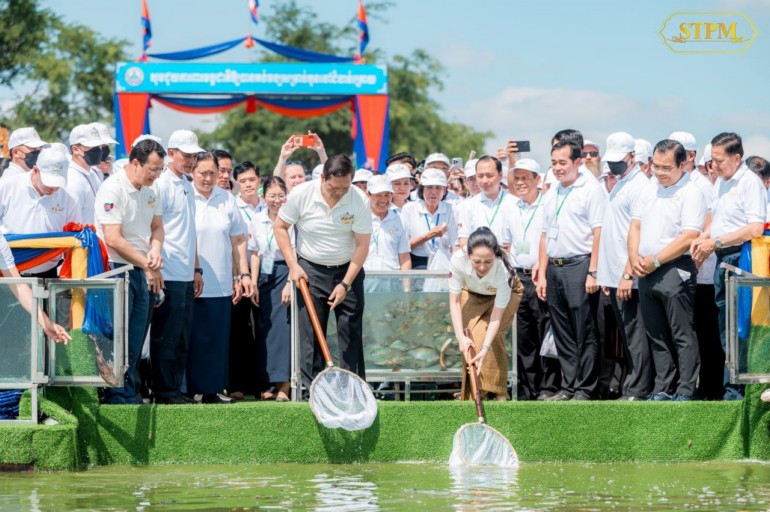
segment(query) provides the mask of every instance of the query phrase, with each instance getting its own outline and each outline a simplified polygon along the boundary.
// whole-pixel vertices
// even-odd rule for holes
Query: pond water
[[[450,470],[447,466],[434,464],[310,465],[198,466],[116,466],[96,468],[74,473],[0,473],[0,511],[150,510],[320,510],[324,511],[433,510],[581,510],[768,510],[770,506],[770,464],[750,462],[689,464],[527,464],[516,470],[489,468]]]

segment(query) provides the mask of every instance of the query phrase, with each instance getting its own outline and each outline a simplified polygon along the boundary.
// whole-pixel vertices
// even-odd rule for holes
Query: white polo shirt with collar
[[[453,249],[457,242],[457,225],[452,207],[444,201],[440,202],[436,212],[432,214],[428,212],[423,199],[408,203],[403,207],[401,217],[410,240],[426,233],[430,230],[445,223],[447,224],[447,231],[439,238],[434,238],[412,249],[411,254],[422,257],[430,257],[442,247],[446,250]]]
[[[195,208],[195,220],[198,255],[200,265],[203,270],[204,290],[200,297],[206,298],[231,296],[233,292],[233,258],[231,237],[245,234],[243,222],[239,213],[235,198],[232,194],[215,185],[208,199],[201,195],[198,191],[194,191]]]
[[[606,198],[600,185],[590,172],[581,171],[573,184],[565,189],[560,183],[550,188],[544,198],[542,231],[546,236],[546,251],[549,258],[568,258],[590,254],[592,250],[593,236],[593,228],[601,228],[606,207]]]
[[[15,266],[15,263],[12,252],[4,236],[0,232],[0,270],[7,270]],[[9,277],[7,274],[5,277]]]
[[[728,180],[719,177],[713,187],[710,205],[712,220],[710,232],[711,238],[720,237],[744,227],[748,224],[759,222],[764,223],[767,216],[767,193],[760,178],[748,169],[743,161],[735,174]]]
[[[25,173],[13,176],[4,181],[0,187],[0,231],[4,234],[37,234],[61,232],[64,226],[70,222],[81,223],[81,211],[73,198],[62,187],[50,195],[40,195],[32,184],[31,173]],[[47,271],[56,267],[60,259],[55,259],[24,271],[28,273],[39,273]]]
[[[643,197],[650,184],[638,165],[635,165],[626,176],[618,180],[615,186],[609,195],[609,202],[606,209],[602,226],[597,273],[597,285],[606,287],[617,288],[623,274],[628,257],[627,241],[634,207],[639,198]],[[638,281],[633,279],[633,288],[638,288]]]
[[[256,215],[267,208],[266,204],[262,198],[260,197],[256,207],[242,200],[239,194],[236,198],[236,203],[239,209],[239,212],[244,221],[244,225],[248,226]]]
[[[698,271],[696,280],[697,284],[714,285],[714,273],[716,269],[717,261],[716,253],[712,253],[701,265]],[[693,184],[697,186],[703,195],[707,205],[707,210],[710,211],[709,204],[713,191],[713,185],[710,180],[704,177],[697,169],[690,172],[690,178]]]
[[[410,252],[409,238],[400,216],[393,210],[388,209],[385,219],[381,219],[378,215],[371,214],[372,224],[372,234],[369,251],[363,268],[367,270],[400,270],[400,264],[399,255]]]
[[[268,209],[264,209],[253,217],[252,221],[248,224],[248,232],[247,249],[251,252],[256,252],[261,257],[267,256],[272,257],[274,261],[286,261],[274,238],[274,221],[270,219]],[[295,230],[293,226],[289,230],[289,235],[292,247],[295,247]]]
[[[467,239],[475,230],[481,227],[486,227],[490,229],[500,243],[502,244],[504,227],[516,203],[516,198],[501,188],[495,198],[490,199],[483,192],[465,200],[462,204],[458,221],[458,237]]]
[[[120,224],[122,237],[136,250],[145,256],[150,250],[151,225],[154,217],[162,215],[162,206],[154,186],[137,188],[130,182],[126,173],[122,173],[105,181],[97,192],[95,203],[95,217],[97,232],[100,238],[104,239],[103,226],[108,225]],[[131,264],[108,246],[107,248],[110,262],[124,264]]]
[[[473,268],[467,250],[463,248],[453,252],[450,262],[449,290],[451,294],[459,295],[465,287],[471,292],[488,296],[495,296],[494,308],[505,308],[509,303],[512,291],[509,281],[509,276],[505,267],[501,260],[496,258],[490,270],[483,276],[479,276]]]
[[[530,205],[519,197],[510,211],[510,216],[506,218],[503,233],[502,243],[510,245],[511,260],[514,266],[518,268],[531,269],[538,261],[543,218],[543,205],[544,195],[539,193],[537,199]]]
[[[164,280],[170,281],[189,282],[194,280],[195,257],[197,245],[197,238],[195,222],[195,202],[193,185],[183,176],[179,177],[171,170],[167,168],[156,181],[155,185],[161,205],[165,237],[162,249],[163,265],[162,273]]]
[[[103,181],[94,171],[92,168],[84,169],[73,161],[70,161],[67,178],[67,184],[66,188],[68,192],[77,202],[81,210],[81,217],[84,224],[93,225],[95,220],[94,213],[94,209],[96,194]]]
[[[23,174],[28,173],[23,168],[12,162],[10,162],[8,166],[0,177],[0,182],[3,182],[8,179],[14,176]]]
[[[329,208],[321,192],[322,181],[318,178],[295,187],[278,213],[279,217],[289,224],[297,226],[297,250],[298,256],[316,264],[333,266],[346,264],[351,260],[355,246],[354,234],[371,234],[372,228],[370,210],[368,198],[358,187],[352,186],[333,208]]]
[[[648,256],[655,255],[680,235],[685,230],[696,231],[700,233],[704,225],[707,212],[706,201],[698,187],[691,181],[689,173],[685,172],[678,182],[668,187],[664,187],[658,183],[654,187],[647,189],[635,204],[632,213],[632,218],[641,222],[639,256]]]

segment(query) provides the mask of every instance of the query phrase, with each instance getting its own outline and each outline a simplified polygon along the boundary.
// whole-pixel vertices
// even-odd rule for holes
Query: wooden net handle
[[[328,345],[319,321],[309,289],[307,282],[305,278],[301,278],[298,283],[298,285],[305,303],[307,310],[309,316],[316,335],[325,361],[328,366],[333,366],[333,361],[329,350]]]
[[[480,391],[476,373],[474,368],[476,364],[471,365],[470,362],[476,355],[473,345],[468,347],[468,371],[470,378],[471,387],[475,402],[477,415],[480,423],[485,423],[484,413],[481,401]],[[469,329],[464,329],[464,335],[469,338],[471,334]]]

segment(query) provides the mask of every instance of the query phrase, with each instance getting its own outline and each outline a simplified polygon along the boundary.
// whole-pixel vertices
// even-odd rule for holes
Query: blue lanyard
[[[430,222],[429,217],[427,213],[424,213],[424,216],[429,232],[432,228]],[[436,219],[436,223],[435,227],[439,226],[440,214],[437,214]],[[435,249],[435,237],[431,239],[432,248],[433,246]]]

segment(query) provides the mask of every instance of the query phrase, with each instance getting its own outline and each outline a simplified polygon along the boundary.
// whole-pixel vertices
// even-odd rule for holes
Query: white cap
[[[426,158],[424,166],[427,167],[429,164],[437,162],[442,162],[449,166],[450,166],[450,161],[448,157],[442,153],[433,153]]]
[[[683,145],[686,151],[697,151],[697,143],[695,137],[690,133],[681,131],[677,131],[670,134],[668,139],[674,140],[678,142]]]
[[[712,151],[712,144],[710,143],[705,146],[703,154],[700,159],[697,165],[700,166],[706,166],[704,165],[712,160],[711,149]]]
[[[42,183],[48,187],[54,187],[61,188],[66,186],[69,163],[66,147],[60,143],[54,143],[46,146],[42,149],[35,165],[39,170]]]
[[[384,192],[388,192],[393,193],[393,191],[390,178],[386,175],[382,174],[378,174],[370,177],[367,183],[367,192],[370,194],[376,194]]]
[[[99,122],[95,122],[90,124],[96,128],[102,141],[102,145],[115,144],[119,143],[112,137],[106,124]]]
[[[466,178],[469,178],[477,175],[476,169],[476,165],[479,159],[472,159],[467,161],[464,170],[464,174]]]
[[[358,169],[355,173],[352,181],[353,183],[362,182],[367,182],[373,175],[372,171],[365,169]]]
[[[320,178],[323,173],[324,164],[319,164],[313,169],[312,174],[312,178],[310,179],[316,179]]]
[[[591,146],[596,147],[597,151],[601,152],[601,148],[599,144],[591,140],[587,139],[584,140],[583,149],[587,146]]]
[[[635,146],[639,145],[643,146],[646,152],[648,158],[648,162],[652,157],[653,153],[653,144],[645,139],[640,139],[642,138],[639,139],[635,139]]]
[[[430,168],[432,169],[427,169],[421,174],[421,178],[420,183],[423,187],[428,186],[440,186],[447,187],[447,181],[446,176],[442,170],[436,169]]]
[[[521,169],[528,170],[537,174],[544,174],[538,162],[532,159],[528,158],[523,158],[518,160],[517,160],[513,168],[514,170]]]
[[[604,155],[603,159],[608,162],[620,162],[627,154],[635,151],[635,142],[632,136],[625,132],[616,132],[609,135],[606,145],[607,149]]]
[[[168,149],[177,149],[187,154],[195,154],[206,151],[198,145],[198,139],[196,134],[188,130],[176,130],[170,135],[168,142]]]
[[[647,148],[642,139],[635,139],[635,162],[639,162],[645,164],[649,162],[650,156],[647,150]]]
[[[82,145],[90,148],[106,144],[103,140],[96,126],[92,124],[82,124],[74,127],[69,135],[69,140],[70,146],[77,145]]]
[[[387,167],[386,174],[391,181],[412,177],[410,169],[407,165],[399,163],[400,164],[393,164]]]
[[[48,144],[41,140],[35,128],[31,127],[25,127],[14,130],[11,134],[8,141],[8,149],[10,150],[19,146],[26,146],[32,148],[38,148]]]
[[[152,140],[158,143],[162,146],[162,140],[160,137],[148,134],[143,134],[139,136],[132,142],[131,147],[135,147],[138,143],[144,140]]]

